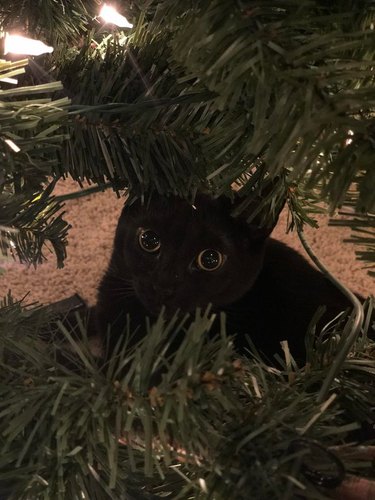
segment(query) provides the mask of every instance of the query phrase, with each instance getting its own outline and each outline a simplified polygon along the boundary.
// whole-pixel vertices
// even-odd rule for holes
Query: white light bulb
[[[18,80],[13,78],[0,78],[0,81],[3,82],[17,85],[18,84]]]
[[[345,145],[350,145],[353,141],[353,139],[349,138],[347,140],[346,138]],[[348,130],[348,135],[353,136],[354,134],[355,133],[351,130]]]
[[[6,33],[5,37],[4,48],[4,54],[10,53],[17,54],[33,55],[34,56],[40,55],[44,53],[50,53],[54,51],[53,47],[48,46],[40,41],[17,35],[11,35]]]
[[[21,151],[19,147],[10,139],[4,139],[4,141],[14,152],[19,153],[17,152]]]
[[[132,28],[133,24],[129,23],[127,19],[123,16],[117,12],[115,8],[110,6],[106,4],[104,4],[100,12],[99,16],[103,18],[105,22],[109,23],[114,24],[119,27],[126,28]]]

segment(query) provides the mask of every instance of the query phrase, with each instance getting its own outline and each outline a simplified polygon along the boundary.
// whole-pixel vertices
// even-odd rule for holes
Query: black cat
[[[280,351],[280,341],[287,340],[292,354],[298,359],[304,359],[304,338],[309,322],[319,305],[327,305],[327,310],[322,320],[323,324],[350,306],[349,302],[326,278],[295,251],[280,242],[269,238],[272,228],[262,228],[247,224],[244,218],[230,216],[233,206],[228,198],[221,197],[216,200],[200,193],[193,204],[175,197],[162,198],[154,194],[148,204],[142,205],[140,201],[125,206],[120,217],[115,237],[114,247],[108,269],[100,284],[96,309],[97,326],[103,338],[111,325],[111,347],[123,332],[127,314],[131,316],[134,325],[145,325],[145,316],[156,317],[164,304],[167,317],[179,309],[190,313],[198,306],[205,308],[211,302],[214,311],[226,311],[228,334],[235,334],[235,348],[243,354],[249,345],[244,335],[248,334],[259,351],[271,358],[274,353]]]

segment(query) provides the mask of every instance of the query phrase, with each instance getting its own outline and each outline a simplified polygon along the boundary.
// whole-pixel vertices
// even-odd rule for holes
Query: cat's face
[[[116,234],[114,251],[108,273],[126,284],[127,289],[132,291],[150,314],[156,315],[164,304],[168,313],[172,314],[178,309],[189,313],[197,307],[204,307],[212,302],[214,308],[225,306],[239,299],[254,283],[261,269],[267,232],[260,236],[259,231],[230,216],[230,201],[225,199],[213,200],[203,194],[197,196],[194,206],[178,198],[162,198],[155,195],[148,204],[143,206],[140,201],[125,207],[120,218]]]

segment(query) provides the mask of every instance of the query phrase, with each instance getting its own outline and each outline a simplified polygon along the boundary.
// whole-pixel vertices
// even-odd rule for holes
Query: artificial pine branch
[[[252,9],[252,2],[237,6],[231,2],[216,8],[216,4],[201,2],[190,10],[185,7],[182,19],[168,2],[153,2],[139,19],[129,44],[124,45],[123,58],[116,63],[111,50],[104,51],[100,65],[118,74],[123,91],[131,81],[132,97],[125,97],[124,103],[146,90],[173,97],[180,95],[182,82],[188,89],[196,81],[202,88],[212,90],[216,97],[203,113],[195,110],[195,129],[206,133],[194,139],[204,160],[210,162],[209,178],[214,181],[216,172],[221,172],[215,183],[226,187],[262,159],[272,174],[281,173],[286,165],[291,166],[291,176],[299,181],[309,171],[310,188],[317,185],[324,177],[329,179],[323,194],[329,196],[333,208],[339,203],[348,186],[355,149],[356,169],[371,172],[369,157],[371,120],[366,117],[373,107],[373,92],[370,54],[374,32],[367,30],[371,8],[365,21],[361,8],[354,12],[358,22],[352,23],[353,12],[334,8],[328,17],[328,8],[316,2],[304,3],[296,13],[293,3]],[[98,81],[94,90],[91,83],[79,85],[79,79],[74,79],[75,94],[87,99],[111,95],[115,101],[121,99],[114,80],[105,79],[88,78],[87,82]],[[154,83],[155,69],[167,63],[179,83],[168,76],[169,87],[163,85]],[[233,44],[233,49],[228,52],[224,33],[230,32],[232,38],[252,33],[255,45]],[[138,79],[119,77],[125,69],[129,72],[139,71]],[[232,106],[223,101],[227,91],[236,96]],[[264,57],[253,58],[247,50],[265,51]],[[158,53],[150,81],[147,67]],[[361,201],[369,208],[373,204],[364,192]],[[254,60],[255,65],[244,68],[241,62]],[[350,131],[354,134],[350,147],[346,145]],[[341,30],[331,31],[336,23],[341,23]],[[240,68],[246,87],[236,73]],[[189,114],[185,113],[181,123],[185,125]],[[211,25],[218,29],[208,36]],[[224,30],[227,22],[234,29]],[[85,60],[81,54],[83,76]],[[223,43],[214,43],[216,35]],[[220,57],[220,51],[224,51],[226,58]],[[202,62],[194,64],[194,57]],[[189,22],[195,29],[188,30]],[[201,28],[202,36],[196,36]],[[108,84],[114,88],[109,92]]]
[[[207,181],[213,193],[228,192],[230,184],[243,178],[243,194],[247,183],[253,186],[255,174],[265,165],[272,177],[288,175],[289,181],[299,184],[302,178],[309,189],[317,188],[334,209],[343,199],[354,177],[362,172],[359,202],[361,209],[371,210],[374,202],[371,190],[366,187],[372,178],[371,144],[372,114],[374,100],[371,55],[374,32],[371,28],[372,9],[367,1],[359,5],[328,6],[319,2],[298,3],[288,2],[260,6],[256,3],[204,2],[182,8],[162,1],[134,5],[135,27],[126,40],[122,33],[111,32],[93,27],[89,34],[82,28],[83,40],[50,62],[54,74],[62,77],[69,93],[76,100],[73,116],[81,111],[85,119],[71,121],[72,140],[66,141],[58,174],[70,174],[76,179],[103,183],[110,179],[116,189],[129,186],[135,194],[150,189],[155,178],[157,191],[178,193],[187,196]],[[80,6],[76,5],[78,12],[85,16]]]
[[[89,28],[91,22],[96,13],[97,8],[100,3],[96,0],[59,0],[58,2],[46,0],[39,1],[37,10],[35,4],[32,0],[15,0],[11,3],[3,2],[0,6],[0,19],[2,24],[9,30],[18,30],[23,29],[36,37],[42,37],[57,48],[77,42],[85,31]]]
[[[368,274],[375,277],[374,265],[375,259],[375,237],[374,233],[375,223],[374,217],[371,213],[366,216],[362,214],[348,212],[343,210],[338,213],[346,218],[342,220],[332,220],[330,225],[341,226],[345,226],[350,227],[353,231],[352,237],[343,241],[353,243],[363,248],[356,251],[356,255],[358,256],[359,260],[367,262],[371,265],[365,267],[369,268]]]
[[[2,125],[1,133],[0,150],[2,154],[1,167],[0,188],[6,187],[7,191],[13,190],[16,195],[41,185],[46,181],[47,177],[53,175],[58,169],[58,157],[57,152],[68,136],[62,129],[67,117],[67,107],[70,101],[66,98],[52,99],[46,95],[61,90],[62,86],[60,82],[53,82],[48,84],[25,87],[16,87],[0,90]],[[40,98],[31,97],[39,94],[43,94]]]
[[[152,40],[143,32],[143,46],[135,46],[136,33],[128,39],[106,39],[94,49],[87,43],[59,67],[57,74],[65,83],[74,103],[70,113],[71,119],[70,126],[71,140],[67,142],[62,157],[62,167],[79,181],[83,178],[100,183],[110,180],[116,188],[128,187],[137,192],[150,190],[156,183],[156,189],[163,193],[173,192],[186,196],[198,185],[205,182],[206,167],[196,140],[203,134],[191,123],[196,113],[201,114],[206,102],[213,96],[197,84],[190,87],[177,83],[179,74],[168,71],[167,62],[169,51],[164,40]],[[87,149],[82,144],[91,144]],[[116,72],[117,78],[111,76]]]
[[[30,193],[17,195],[6,192],[0,192],[0,206],[1,210],[0,221],[0,250],[2,255],[11,255],[18,258],[21,262],[36,265],[46,260],[46,249],[55,253],[58,267],[62,267],[66,255],[67,233],[70,227],[63,219],[62,204],[54,200],[50,195],[54,187],[54,181],[44,190],[33,191],[33,200],[29,199]]]
[[[32,37],[39,35],[57,44],[54,54],[43,59],[45,77],[64,75],[65,90],[75,103],[68,111],[66,98],[46,102],[45,93],[62,88],[53,83],[3,90],[2,134],[23,148],[17,154],[1,141],[4,155],[1,166],[2,226],[8,250],[14,243],[20,256],[37,262],[42,258],[41,245],[48,235],[62,260],[66,227],[51,204],[45,178],[67,176],[102,183],[108,180],[116,187],[131,187],[131,196],[155,187],[160,191],[191,195],[201,183],[214,194],[229,193],[232,182],[240,184],[244,207],[271,180],[275,187],[259,204],[259,211],[269,204],[271,213],[277,211],[286,192],[295,222],[310,222],[308,202],[314,189],[332,210],[343,202],[352,183],[360,178],[357,210],[373,211],[373,117],[375,98],[373,82],[374,13],[372,2],[274,1],[269,2],[216,0],[184,3],[165,0],[125,3],[136,24],[127,41],[93,20],[95,3],[44,1],[37,13],[34,2],[22,1],[19,9],[0,6],[0,26],[7,30],[22,22]],[[217,332],[208,313],[196,316],[194,323],[162,320],[151,326],[146,340],[131,351],[119,345],[117,355],[105,365],[91,354],[82,319],[75,325],[40,320],[40,312],[30,311],[8,299],[1,309],[0,390],[0,485],[15,498],[154,498],[158,496],[208,498],[279,498],[329,498],[334,487],[317,465],[327,461],[336,477],[344,464],[349,482],[338,487],[350,489],[351,476],[374,477],[367,455],[347,455],[342,446],[360,422],[373,427],[375,406],[373,344],[366,336],[372,325],[369,311],[360,336],[330,386],[326,399],[318,406],[315,395],[326,381],[334,356],[345,347],[344,333],[350,328],[343,317],[318,333],[312,323],[307,342],[307,365],[298,369],[285,345],[286,359],[279,370],[268,366],[255,356],[237,361],[223,330]],[[173,357],[166,348],[176,334],[184,339]]]
[[[12,87],[0,90],[1,108],[1,120],[0,151],[2,155],[0,177],[0,250],[3,255],[11,254],[18,257],[21,261],[36,265],[45,259],[46,242],[50,244],[57,257],[57,263],[60,268],[65,257],[66,236],[69,226],[62,218],[62,205],[53,201],[50,197],[55,183],[49,180],[59,169],[58,150],[68,136],[61,130],[67,115],[67,106],[69,102],[68,98],[52,99],[45,95],[62,89],[61,83],[55,82],[49,84],[24,87]],[[23,60],[15,63],[0,62],[1,78],[22,73],[27,60]],[[35,97],[41,93],[43,97]]]
[[[210,336],[214,318],[208,311],[192,320],[175,318],[168,323],[161,317],[149,330],[146,340],[130,350],[119,344],[116,355],[104,365],[90,353],[83,323],[79,320],[75,327],[65,322],[46,339],[45,325],[40,325],[37,337],[32,313],[22,319],[19,303],[2,309],[1,362],[2,380],[0,404],[1,451],[0,484],[13,494],[12,498],[79,498],[82,492],[92,498],[156,498],[160,496],[208,498],[210,494],[217,498],[280,498],[280,491],[286,492],[283,498],[293,498],[296,493],[304,498],[328,498],[329,488],[316,485],[316,476],[324,483],[337,486],[340,482],[329,449],[334,445],[338,463],[344,464],[348,473],[372,476],[367,457],[348,455],[345,447],[337,449],[364,418],[372,418],[371,407],[375,404],[374,379],[375,367],[370,354],[373,345],[363,333],[333,384],[328,398],[317,408],[314,387],[325,379],[331,360],[326,344],[335,341],[345,322],[336,328],[334,335],[318,345],[315,357],[307,368],[294,370],[285,366],[278,369],[267,366],[258,357],[236,360],[229,340],[222,329],[220,336]],[[168,354],[168,347],[176,336],[181,336],[181,343],[176,352]],[[27,324],[34,323],[33,331],[21,329],[27,317]],[[326,470],[320,471],[321,461],[328,461]],[[302,460],[307,452],[308,462]]]
[[[369,65],[374,33],[368,23],[374,13],[369,2],[358,4],[328,7],[320,2],[269,2],[264,7],[257,2],[200,2],[188,8],[161,1],[153,3],[157,6],[155,17],[148,29],[153,33],[168,28],[174,35],[171,42],[173,58],[186,68],[187,76],[197,78],[218,95],[215,105],[226,113],[230,110],[237,113],[236,123],[242,124],[242,136],[248,139],[241,143],[237,140],[225,163],[225,183],[236,178],[244,170],[239,161],[254,163],[259,156],[265,161],[271,174],[280,173],[286,165],[292,166],[292,177],[300,180],[309,171],[310,187],[316,185],[322,177],[329,178],[334,174],[329,184],[329,194],[332,206],[336,206],[347,186],[339,179],[351,179],[353,164],[348,153],[355,147],[357,168],[371,171],[368,152],[371,147],[370,135],[365,130],[372,120],[364,118],[373,108],[373,72]],[[344,149],[349,130],[354,130],[355,140],[349,150]],[[333,151],[339,151],[338,159],[332,162]],[[213,137],[220,131],[217,127],[210,132]],[[363,142],[359,149],[353,145],[357,141]],[[246,112],[249,119],[241,123]],[[361,100],[367,94],[367,103]]]
[[[208,176],[216,189],[224,190],[244,173],[256,169],[257,162],[264,160],[272,176],[283,173],[286,166],[290,169],[290,176],[298,181],[308,173],[311,188],[325,179],[325,192],[333,207],[340,203],[353,175],[362,170],[369,176],[371,171],[369,135],[374,98],[372,80],[371,54],[374,32],[371,28],[372,3],[363,1],[360,8],[351,4],[330,7],[318,1],[305,3],[285,2],[270,2],[263,7],[256,2],[203,2],[182,8],[163,1],[138,3],[134,10],[138,20],[128,50],[134,43],[133,65],[137,65],[141,76],[158,51],[156,67],[165,64],[172,76],[171,98],[180,95],[182,87],[191,88],[193,82],[217,95],[211,104],[194,111],[194,130],[203,135],[191,138],[198,154],[198,167],[203,169],[198,177]],[[362,189],[361,203],[369,211],[373,203]],[[83,77],[83,84],[76,95],[86,96],[90,91]],[[81,171],[89,178],[93,175],[83,157]],[[103,32],[94,29],[91,39],[103,41]],[[144,89],[145,83],[140,77],[134,94]],[[96,85],[97,96],[108,96],[101,85]],[[144,158],[134,157],[133,161],[141,171]],[[349,130],[354,132],[351,146],[346,146]],[[178,180],[172,179],[173,191],[179,193]],[[104,54],[104,62],[111,62],[110,52]],[[99,141],[91,145],[102,154]],[[174,133],[181,136],[187,131],[174,129]],[[112,92],[111,99],[119,99],[118,93]],[[179,122],[185,123],[186,111]],[[76,12],[83,12],[78,4]],[[169,54],[166,61],[161,54]]]

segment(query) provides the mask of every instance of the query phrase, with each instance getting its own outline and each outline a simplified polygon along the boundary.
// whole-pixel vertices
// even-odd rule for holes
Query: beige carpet
[[[123,204],[123,199],[118,199],[115,194],[108,190],[105,192],[66,202],[66,218],[73,226],[69,235],[68,257],[64,269],[56,269],[56,261],[52,252],[48,256],[48,261],[36,269],[22,265],[10,259],[0,259],[0,267],[4,271],[0,277],[0,295],[4,296],[10,289],[14,298],[21,298],[29,291],[27,302],[38,301],[47,304],[78,293],[91,304],[95,302],[97,285],[106,267],[111,250],[115,227]],[[306,235],[314,250],[329,269],[351,289],[364,295],[375,294],[375,281],[367,275],[362,263],[355,260],[354,245],[342,243],[342,239],[350,235],[350,231],[345,228],[328,227],[324,218],[320,218],[321,227],[317,230],[307,229]],[[283,214],[273,236],[298,249],[302,249],[295,234],[285,235],[286,218]],[[78,185],[70,180],[59,183],[59,194],[80,190]]]

